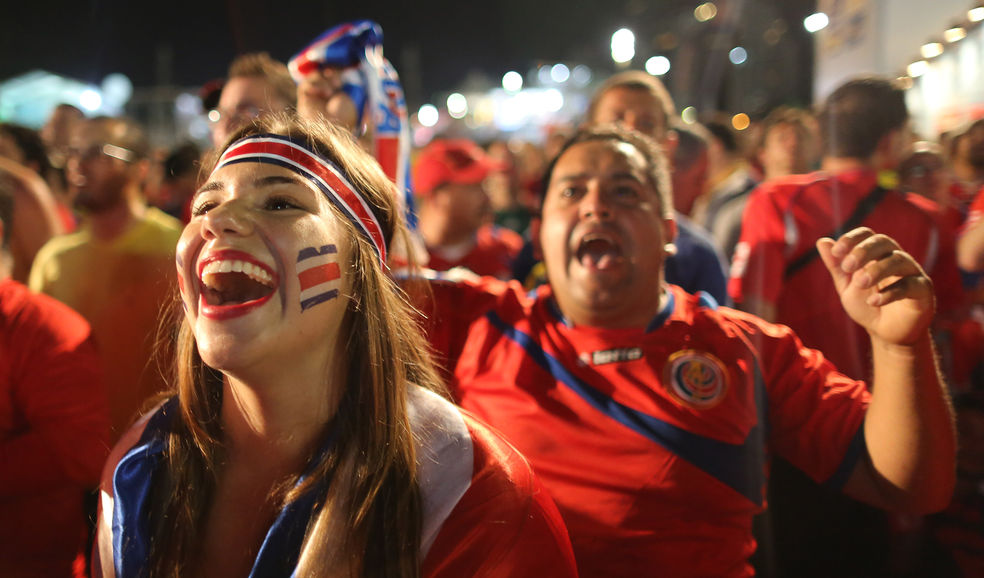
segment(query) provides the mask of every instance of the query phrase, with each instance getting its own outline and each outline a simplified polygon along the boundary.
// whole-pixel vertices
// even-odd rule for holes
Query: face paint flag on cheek
[[[303,249],[299,252],[297,264],[298,278],[300,286],[300,300],[301,310],[304,311],[315,305],[334,299],[338,296],[339,290],[332,285],[340,278],[340,272],[337,260],[337,250],[335,245],[325,245],[318,248],[310,247]]]
[[[328,68],[342,71],[342,89],[354,102],[358,116],[357,125],[363,126],[363,114],[367,109],[372,116],[369,127],[372,132],[373,154],[391,180],[404,192],[400,202],[411,232],[416,232],[416,219],[410,180],[410,133],[405,98],[396,70],[383,55],[383,32],[378,24],[369,20],[359,20],[334,26],[289,60],[288,67],[295,81],[299,83],[308,75]]]

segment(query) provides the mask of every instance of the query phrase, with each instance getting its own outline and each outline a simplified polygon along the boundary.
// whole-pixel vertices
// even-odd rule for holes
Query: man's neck
[[[112,240],[121,236],[133,226],[139,219],[143,218],[146,211],[146,205],[140,201],[130,198],[126,198],[115,206],[104,209],[98,212],[90,213],[87,217],[90,228],[94,237],[101,240]]]
[[[429,214],[422,212],[419,221],[419,229],[427,248],[456,247],[474,241],[475,231],[462,231],[460,226],[449,222],[445,215]]]
[[[567,321],[575,326],[593,327],[603,329],[642,329],[647,328],[666,306],[670,298],[669,291],[660,283],[661,288],[657,298],[646,301],[643,307],[622,308],[604,311],[592,308],[583,308],[572,302],[567,303],[554,292],[554,299],[563,316]]]
[[[863,159],[852,157],[824,157],[821,164],[821,170],[832,174],[861,169],[875,170],[875,163],[870,159]]]

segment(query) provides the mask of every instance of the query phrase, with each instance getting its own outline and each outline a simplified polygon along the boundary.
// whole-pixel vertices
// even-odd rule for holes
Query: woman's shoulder
[[[102,490],[112,495],[112,481],[116,468],[126,455],[139,446],[147,433],[147,429],[153,418],[164,412],[164,406],[168,404],[169,400],[162,400],[139,418],[127,431],[122,434],[112,449],[103,469],[102,476]]]
[[[559,513],[525,458],[495,430],[432,392],[413,387],[410,395],[411,419],[417,442],[418,476],[423,505],[423,529],[420,549],[425,558],[425,576],[481,575],[486,576],[576,576],[567,532]]]

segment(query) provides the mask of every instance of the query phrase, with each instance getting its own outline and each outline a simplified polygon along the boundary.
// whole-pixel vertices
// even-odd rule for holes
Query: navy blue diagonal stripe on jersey
[[[518,344],[538,364],[594,408],[628,428],[660,445],[733,489],[757,505],[762,505],[765,480],[765,462],[764,441],[767,424],[764,423],[766,403],[764,385],[757,367],[755,373],[756,402],[759,421],[750,431],[743,444],[730,444],[698,435],[622,404],[577,378],[556,358],[546,352],[527,334],[506,323],[492,311],[485,316],[504,336]]]
[[[863,420],[857,431],[852,439],[843,459],[837,470],[824,484],[829,487],[836,490],[841,490],[850,477],[861,457],[867,454],[866,440],[864,434],[864,423]]]

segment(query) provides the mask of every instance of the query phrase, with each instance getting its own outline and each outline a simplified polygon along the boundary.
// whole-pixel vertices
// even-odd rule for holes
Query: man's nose
[[[590,187],[586,194],[582,198],[579,206],[581,218],[592,218],[606,220],[611,217],[611,209],[605,196],[599,187],[596,185]]]

